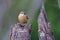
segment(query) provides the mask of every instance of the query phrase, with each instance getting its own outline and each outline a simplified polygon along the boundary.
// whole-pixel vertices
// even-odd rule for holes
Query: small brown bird
[[[21,11],[18,17],[18,20],[19,22],[24,24],[27,23],[28,19],[28,16],[23,13],[25,12]]]

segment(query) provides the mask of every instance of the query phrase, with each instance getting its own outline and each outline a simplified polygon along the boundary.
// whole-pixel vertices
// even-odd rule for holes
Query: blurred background
[[[9,38],[10,26],[17,23],[18,22],[17,17],[20,12],[20,11],[24,11],[26,14],[27,15],[29,16],[29,20],[28,24],[32,24],[32,32],[31,37],[32,35],[31,40],[38,40],[38,30],[37,32],[38,28],[38,23],[37,25],[38,16],[40,12],[41,5],[42,1],[41,3],[42,0],[0,0],[0,40],[9,40]],[[48,20],[51,24],[53,33],[54,33],[55,39],[56,40],[60,40],[60,0],[45,0],[45,7],[46,13]]]

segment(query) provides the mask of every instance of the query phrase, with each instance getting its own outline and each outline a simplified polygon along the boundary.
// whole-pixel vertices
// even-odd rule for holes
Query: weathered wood
[[[15,24],[13,27],[12,25],[10,36],[10,40],[30,40],[31,38],[30,39],[31,35],[31,26],[30,24],[27,28],[25,24],[22,24],[19,23]]]
[[[42,4],[42,8],[40,12],[40,14],[38,18],[38,32],[39,40],[55,40],[53,33],[51,29],[51,27],[50,22],[49,24],[46,16],[45,7],[44,9],[44,4]]]

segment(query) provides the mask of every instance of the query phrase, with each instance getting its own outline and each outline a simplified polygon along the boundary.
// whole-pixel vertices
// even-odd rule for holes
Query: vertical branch
[[[38,31],[39,35],[38,33],[39,37],[39,40],[55,40],[53,34],[53,32],[51,30],[51,26],[48,22],[45,10],[44,5],[44,1],[42,1],[42,5],[38,19]]]

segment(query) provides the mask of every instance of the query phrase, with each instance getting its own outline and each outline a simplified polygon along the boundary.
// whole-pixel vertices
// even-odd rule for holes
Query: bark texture
[[[23,24],[18,23],[14,25],[14,27],[13,25],[11,29],[10,40],[30,40],[31,34],[31,25],[27,27],[25,26],[27,25]]]
[[[44,4],[42,4],[42,8],[39,15],[38,20],[38,32],[39,40],[55,40],[53,33],[51,29],[51,26],[47,19],[46,12],[45,11]]]

